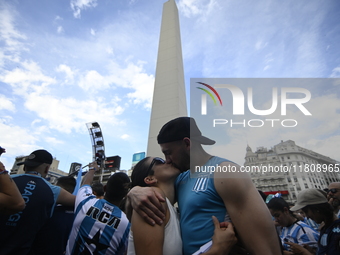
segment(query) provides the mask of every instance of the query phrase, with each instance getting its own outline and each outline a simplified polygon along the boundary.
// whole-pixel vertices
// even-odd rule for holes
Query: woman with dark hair
[[[340,221],[335,214],[332,206],[328,203],[325,192],[321,190],[317,189],[308,189],[302,191],[298,194],[297,201],[294,207],[291,208],[292,211],[303,210],[307,217],[310,218],[319,224],[323,222],[324,224],[320,231],[320,237],[318,243],[318,248],[317,255],[340,255]],[[305,250],[302,250],[298,247],[301,254],[307,255],[312,254]]]
[[[176,210],[173,205],[176,201],[174,184],[177,177],[181,172],[171,164],[166,164],[162,158],[154,157],[147,157],[137,163],[133,170],[131,177],[131,188],[137,186],[145,187],[147,186],[161,193],[163,197],[166,201],[163,205],[165,210],[165,218],[162,225],[157,225],[152,226],[147,223],[138,213],[132,212],[131,223],[131,229],[129,237],[128,250],[127,255],[139,255],[143,254],[148,255],[182,255],[182,243],[178,215]],[[217,218],[213,218],[215,225],[215,234],[213,238],[213,247],[207,252],[201,254],[221,254],[221,251],[228,251],[236,242],[236,238],[233,231],[232,225],[224,224],[218,222]]]
[[[317,245],[317,241],[319,237],[318,233],[308,225],[303,222],[298,220],[295,216],[289,209],[289,204],[282,198],[275,197],[270,200],[267,205],[272,215],[275,219],[276,223],[282,227],[282,230],[280,236],[285,253],[288,254],[286,251],[290,251],[290,246],[286,242],[296,243],[302,246],[307,245],[315,249],[316,251]]]

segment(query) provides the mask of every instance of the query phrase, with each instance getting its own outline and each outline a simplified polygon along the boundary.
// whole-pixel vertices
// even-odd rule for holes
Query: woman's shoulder
[[[168,205],[167,200],[168,199],[165,194],[163,190],[157,187],[151,187],[155,192],[159,192],[162,196],[164,198],[165,202],[162,202],[163,207],[164,205],[165,213],[165,224],[167,224],[170,218],[170,213],[169,209],[170,201]]]

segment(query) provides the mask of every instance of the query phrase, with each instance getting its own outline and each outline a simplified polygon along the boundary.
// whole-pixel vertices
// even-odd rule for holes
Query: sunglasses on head
[[[330,192],[334,194],[338,192],[337,191],[340,189],[333,188],[331,189],[330,190],[329,188],[328,193]]]
[[[165,160],[161,158],[157,157],[155,157],[152,161],[149,167],[148,166],[147,174],[147,176],[152,169],[153,167],[156,163],[162,164],[165,164]]]

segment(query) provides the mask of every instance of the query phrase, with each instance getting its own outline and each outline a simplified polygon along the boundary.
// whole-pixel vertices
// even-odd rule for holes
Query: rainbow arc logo
[[[221,106],[222,106],[222,101],[219,94],[217,92],[213,87],[205,83],[200,82],[196,82],[198,83],[204,86],[205,86],[211,90],[210,92],[208,89],[207,89],[199,87],[196,87],[201,90],[202,90],[208,94],[212,99],[215,105],[217,105],[217,101],[214,95],[212,94],[215,94]]]

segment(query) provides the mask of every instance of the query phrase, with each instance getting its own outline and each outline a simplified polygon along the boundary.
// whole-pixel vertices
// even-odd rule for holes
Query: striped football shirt
[[[75,210],[75,218],[66,249],[66,255],[81,254],[116,255],[125,254],[127,246],[130,224],[125,214],[116,206],[104,199],[97,199],[92,193],[92,188],[88,185],[84,185],[79,190],[76,197]]]

